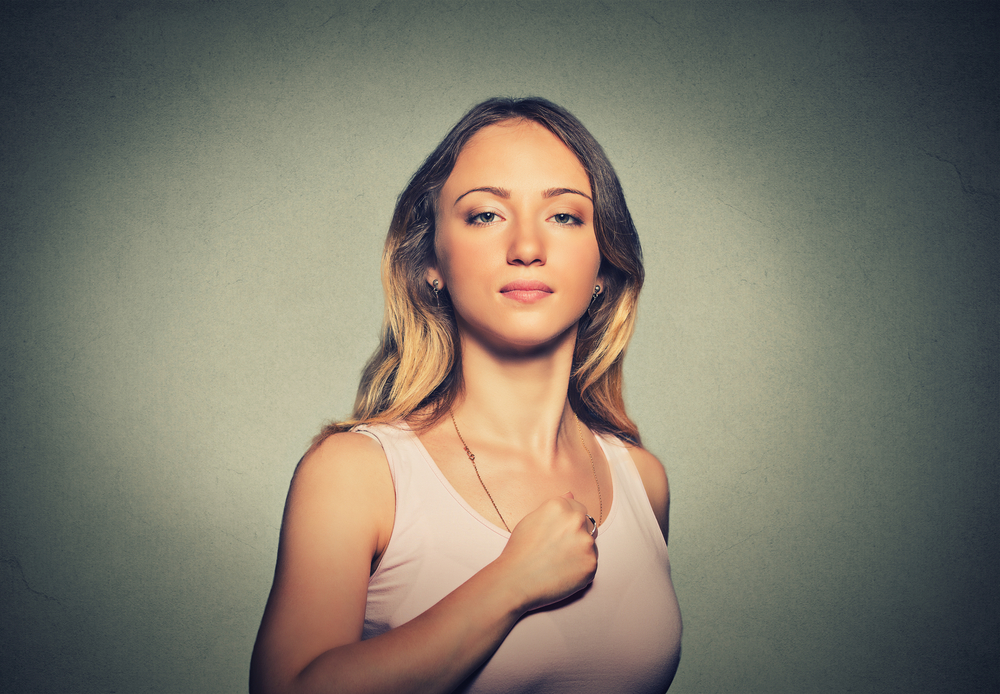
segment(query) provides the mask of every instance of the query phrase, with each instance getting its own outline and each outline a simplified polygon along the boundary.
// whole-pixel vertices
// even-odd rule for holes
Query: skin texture
[[[335,434],[308,452],[297,468],[286,504],[275,579],[255,647],[251,668],[251,692],[450,692],[492,654],[524,612],[568,597],[590,583],[597,569],[597,554],[586,513],[600,520],[612,504],[611,471],[598,443],[589,430],[580,430],[566,398],[577,326],[599,281],[600,256],[593,228],[590,182],[578,160],[556,137],[535,123],[515,122],[485,127],[465,146],[438,200],[436,259],[426,276],[449,292],[456,311],[461,341],[465,390],[452,410],[504,520],[498,515],[468,461],[450,418],[444,418],[419,435],[439,468],[465,500],[487,519],[514,529],[501,556],[421,616],[379,637],[361,642],[368,578],[386,547],[393,526],[395,497],[386,461],[379,444],[360,434]],[[669,493],[663,468],[648,451],[630,450],[666,538]]]

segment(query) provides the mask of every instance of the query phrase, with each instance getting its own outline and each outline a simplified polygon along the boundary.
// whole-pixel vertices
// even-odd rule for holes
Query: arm
[[[334,435],[307,454],[296,471],[286,505],[274,582],[252,656],[250,692],[343,692],[394,691],[446,692],[452,690],[492,654],[523,612],[572,594],[590,582],[596,569],[596,555],[581,505],[571,499],[551,499],[519,523],[499,558],[417,618],[376,638],[361,641],[368,582],[373,560],[381,555],[391,534],[394,512],[394,492],[385,457],[377,443],[359,433]]]
[[[643,448],[629,446],[629,452],[638,470],[651,506],[662,532],[665,542],[668,542],[669,516],[669,486],[666,474],[663,466],[657,458]]]

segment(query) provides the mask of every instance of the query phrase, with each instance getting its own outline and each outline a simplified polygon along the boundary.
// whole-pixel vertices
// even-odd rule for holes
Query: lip
[[[553,293],[553,290],[547,285],[542,282],[535,280],[515,280],[505,285],[500,289],[500,293],[506,297],[522,303],[533,303]]]

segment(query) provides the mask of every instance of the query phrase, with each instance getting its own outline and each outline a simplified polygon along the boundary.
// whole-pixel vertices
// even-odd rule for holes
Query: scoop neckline
[[[510,538],[511,532],[489,520],[472,507],[467,501],[454,487],[441,470],[419,437],[409,424],[404,422],[405,430],[412,439],[421,456],[443,486],[449,493],[466,511],[470,516],[488,529],[505,538]],[[607,514],[603,521],[598,527],[597,540],[609,529],[615,517],[619,503],[619,493],[620,487],[616,465],[609,449],[609,444],[602,435],[591,432],[599,444],[608,464],[612,483],[612,502]]]

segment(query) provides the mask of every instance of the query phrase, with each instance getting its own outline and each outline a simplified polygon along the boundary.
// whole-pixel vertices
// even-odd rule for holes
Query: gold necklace
[[[453,425],[467,455],[471,462],[482,487],[486,493],[505,528],[509,533],[511,531],[481,476],[476,465],[475,456],[468,447],[457,425],[453,412],[449,410],[450,415]],[[595,530],[603,521],[603,500],[595,463],[589,448],[585,443],[579,419],[574,413],[577,429],[581,444],[588,455],[594,477],[599,499],[599,518],[595,525]]]

